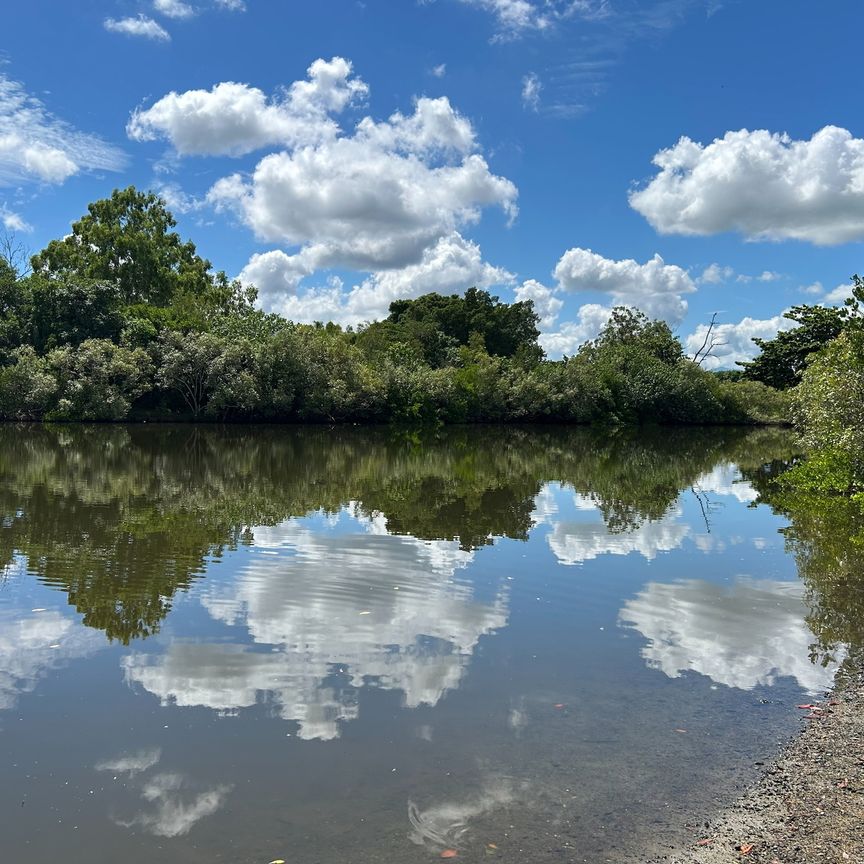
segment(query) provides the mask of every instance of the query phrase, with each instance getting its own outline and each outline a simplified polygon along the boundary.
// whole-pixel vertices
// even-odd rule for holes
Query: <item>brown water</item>
[[[156,427],[6,427],[0,437],[0,703],[0,861],[93,862],[423,862],[453,848],[461,861],[622,861],[681,837],[687,821],[729,798],[796,727],[795,702],[829,684],[832,670],[810,662],[812,604],[779,532],[788,522],[762,503],[742,475],[790,454],[791,440],[783,432],[683,431],[614,435],[577,430],[461,429],[419,438],[386,430]]]

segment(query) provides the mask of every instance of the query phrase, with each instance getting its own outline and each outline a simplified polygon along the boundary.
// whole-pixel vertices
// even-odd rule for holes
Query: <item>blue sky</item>
[[[483,285],[506,300],[530,296],[543,314],[544,346],[556,357],[594,334],[612,305],[625,302],[667,319],[685,341],[699,342],[699,328],[716,310],[725,329],[716,362],[727,365],[749,353],[751,336],[776,333],[782,311],[800,302],[835,302],[852,273],[864,269],[864,136],[859,36],[864,10],[856,0],[816,4],[802,0],[425,0],[327,0],[314,4],[227,0],[88,0],[73,4],[33,0],[6,12],[0,45],[0,219],[34,250],[64,233],[90,202],[130,183],[162,192],[173,207],[181,229],[218,268],[258,284],[262,304],[298,320],[329,319],[351,324],[384,315],[393,298]]]

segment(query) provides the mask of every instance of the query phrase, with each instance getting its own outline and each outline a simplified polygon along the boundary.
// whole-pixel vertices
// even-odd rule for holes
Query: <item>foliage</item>
[[[753,360],[742,364],[746,379],[758,381],[777,389],[787,389],[794,386],[799,382],[810,356],[820,350],[840,333],[844,325],[844,312],[839,309],[819,306],[799,305],[784,313],[783,317],[795,322],[798,326],[779,332],[772,340],[753,339],[762,352]]]
[[[114,282],[74,279],[62,279],[50,280],[36,274],[23,282],[30,320],[24,330],[29,330],[29,342],[40,352],[64,346],[77,346],[89,339],[102,339],[117,340],[125,321],[120,310],[120,299],[117,286]]]
[[[760,382],[733,378],[719,378],[714,385],[717,397],[723,405],[725,415],[731,419],[769,424],[788,424],[792,408],[792,395],[790,391],[777,390]]]
[[[433,294],[392,302],[388,318],[347,331],[334,324],[298,325],[254,308],[256,291],[218,272],[175,230],[175,219],[158,196],[129,187],[91,205],[69,234],[31,257],[32,273],[22,268],[23,253],[15,243],[0,244],[0,419],[262,421],[334,423],[377,422],[417,425],[498,421],[597,423],[616,425],[656,423],[690,424],[776,422],[784,419],[781,398],[755,384],[735,388],[685,357],[680,342],[667,325],[630,308],[616,307],[602,333],[571,357],[555,362],[543,357],[533,302],[504,303],[487,291],[471,288],[462,296]],[[860,312],[851,306],[844,312],[847,328]]]
[[[390,304],[390,316],[381,324],[400,327],[419,348],[425,361],[433,366],[442,365],[447,360],[449,346],[467,346],[473,334],[479,334],[490,356],[513,357],[521,353],[536,359],[541,356],[537,344],[539,333],[537,326],[538,318],[531,302],[523,301],[507,305],[485,291],[471,288],[461,297],[457,295],[446,296],[430,293],[416,299],[397,300]]]
[[[92,339],[84,342],[75,348],[68,346],[54,350],[46,357],[48,368],[54,373],[58,389],[56,405],[46,413],[46,419],[57,420],[114,421],[125,419],[128,415],[132,402],[147,389],[151,372],[148,355],[141,349],[127,349],[109,341]]]
[[[864,489],[864,332],[853,330],[843,333],[827,345],[809,365],[795,394],[794,413],[804,443],[811,453],[809,465],[796,471],[792,478],[811,488],[821,480],[822,490],[847,492]]]
[[[371,364],[365,362],[359,349],[348,341],[338,328],[297,327],[297,351],[302,360],[297,391],[296,415],[302,420],[337,422],[346,420],[371,421],[382,418],[384,412],[384,388],[381,373]]]
[[[39,357],[31,346],[24,346],[12,352],[10,364],[0,369],[0,417],[10,420],[41,420],[56,402],[58,383],[46,359]]]
[[[138,191],[131,186],[123,190],[115,190],[110,197],[90,204],[87,214],[73,224],[71,233],[63,239],[51,241],[44,250],[32,257],[33,272],[50,279],[82,278],[116,283],[123,302],[130,304],[147,302],[165,306],[175,296],[183,293],[204,294],[209,286],[210,263],[196,254],[194,243],[183,241],[173,229],[177,223],[158,195]]]

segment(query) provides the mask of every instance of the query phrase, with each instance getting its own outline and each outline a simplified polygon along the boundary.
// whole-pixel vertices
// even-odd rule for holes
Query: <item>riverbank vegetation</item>
[[[255,290],[218,272],[174,231],[175,222],[161,198],[129,187],[93,204],[65,238],[53,241],[29,260],[10,243],[0,261],[0,418],[8,420],[87,421],[164,420],[445,423],[502,421],[600,423],[755,423],[788,422],[790,397],[782,382],[756,367],[737,375],[712,373],[688,356],[668,326],[629,308],[617,308],[599,336],[561,360],[547,360],[538,342],[538,318],[530,301],[506,304],[482,290],[470,289],[462,296],[429,295],[392,303],[388,318],[351,329],[328,323],[302,325],[255,308]]]

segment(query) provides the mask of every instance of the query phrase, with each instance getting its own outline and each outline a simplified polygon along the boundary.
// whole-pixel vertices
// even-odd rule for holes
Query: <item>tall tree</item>
[[[738,364],[744,367],[744,378],[761,382],[777,389],[785,389],[795,386],[800,380],[810,356],[823,348],[844,329],[845,310],[820,306],[798,305],[784,313],[784,317],[796,323],[797,327],[779,332],[772,340],[753,338],[754,343],[761,349],[761,353],[751,361]]]
[[[122,301],[127,304],[146,303],[165,306],[182,294],[202,295],[211,290],[214,282],[209,261],[199,256],[193,243],[182,239],[174,230],[176,221],[162,199],[150,192],[140,192],[133,186],[114,191],[110,197],[88,204],[88,213],[72,225],[72,232],[62,239],[51,241],[45,249],[32,257],[33,273],[54,279],[87,280],[117,283]]]

